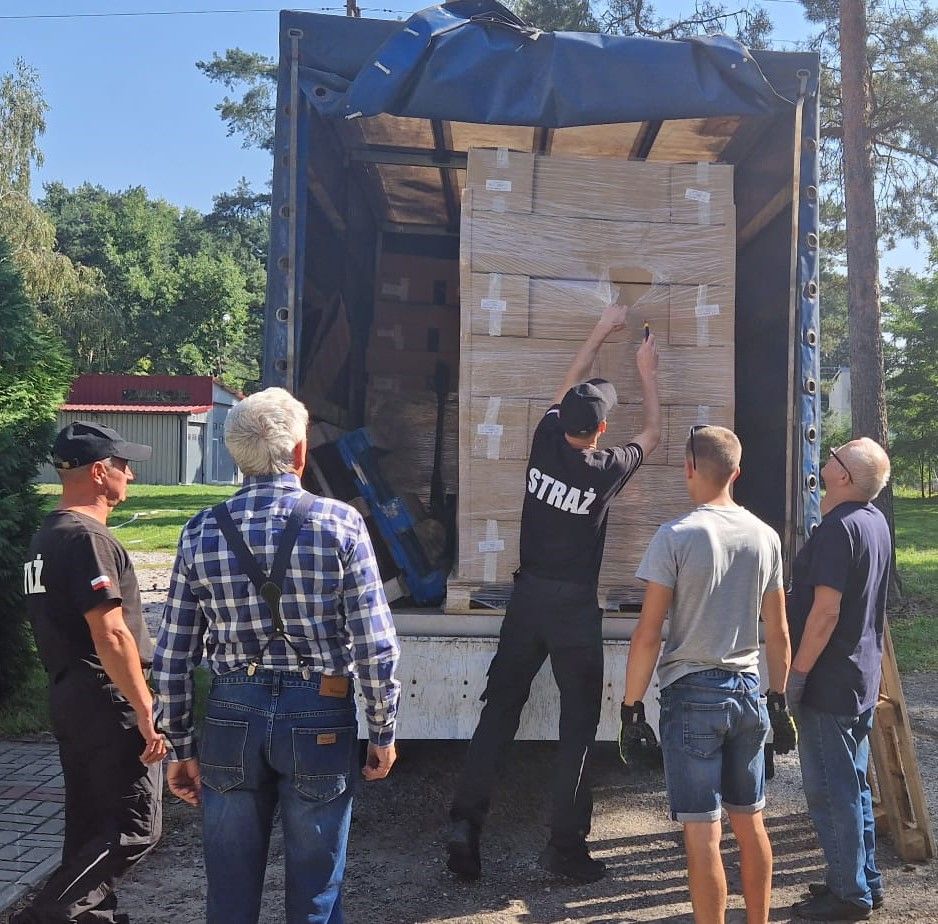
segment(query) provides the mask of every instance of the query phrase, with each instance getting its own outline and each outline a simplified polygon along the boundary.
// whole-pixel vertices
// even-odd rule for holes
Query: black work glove
[[[620,758],[628,769],[643,768],[659,768],[662,764],[661,750],[653,730],[646,720],[643,701],[639,701],[632,705],[621,704],[621,722],[618,742]]]
[[[776,753],[785,754],[793,750],[797,745],[797,730],[793,719],[787,707],[785,694],[769,691],[767,695],[767,704],[773,735],[773,748]]]

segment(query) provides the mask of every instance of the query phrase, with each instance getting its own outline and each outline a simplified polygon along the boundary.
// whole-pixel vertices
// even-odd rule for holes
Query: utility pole
[[[848,321],[850,346],[852,431],[854,438],[867,436],[888,450],[888,435],[882,338],[877,227],[871,122],[871,78],[867,58],[867,0],[840,0],[840,37],[846,243],[848,278]],[[894,509],[891,483],[875,501],[887,518],[894,538]],[[894,599],[900,595],[894,553],[890,597]]]
[[[347,16],[358,18],[361,18],[361,11],[357,4],[356,0],[346,0],[346,12]]]

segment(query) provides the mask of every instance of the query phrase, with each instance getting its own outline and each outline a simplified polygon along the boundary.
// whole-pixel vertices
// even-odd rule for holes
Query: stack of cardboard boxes
[[[443,431],[442,474],[445,491],[452,493],[457,489],[457,446],[458,420],[456,398],[459,369],[459,285],[457,260],[383,252],[381,257],[376,288],[376,299],[366,355],[367,383],[365,422],[379,447],[389,450],[381,469],[396,491],[417,495],[426,507],[428,503],[438,421],[441,414]]]
[[[637,600],[636,566],[656,526],[688,510],[682,470],[687,429],[696,422],[733,426],[735,229],[731,166],[706,164],[678,165],[595,158],[550,157],[490,149],[470,151],[461,227],[461,288],[458,561],[449,585],[447,607],[454,613],[471,606],[477,591],[508,584],[517,565],[521,507],[525,491],[525,464],[533,432],[563,380],[571,361],[606,306],[614,302],[634,305],[629,328],[607,340],[591,373],[614,382],[620,402],[611,415],[604,445],[624,443],[642,427],[642,407],[634,356],[647,320],[661,348],[659,381],[663,410],[663,440],[616,502],[610,516],[601,589],[609,605]]]

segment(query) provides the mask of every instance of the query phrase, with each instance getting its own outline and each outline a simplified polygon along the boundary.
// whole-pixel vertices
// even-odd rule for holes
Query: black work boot
[[[447,837],[446,847],[448,854],[447,867],[461,879],[470,880],[477,880],[481,873],[481,865],[479,845],[479,828],[465,818],[452,821]]]
[[[539,856],[539,862],[542,868],[554,874],[579,883],[589,883],[601,880],[606,875],[606,868],[604,862],[591,857],[585,844],[570,848],[561,848],[549,843]]]
[[[850,921],[865,920],[871,917],[872,909],[847,901],[842,900],[832,893],[828,891],[826,894],[816,895],[806,901],[794,905],[792,909],[797,917],[808,920],[825,921]]]
[[[808,884],[808,892],[811,897],[825,895],[830,893],[830,887],[825,883],[813,882]],[[872,909],[877,910],[883,907],[885,902],[884,892],[874,892],[872,895]]]

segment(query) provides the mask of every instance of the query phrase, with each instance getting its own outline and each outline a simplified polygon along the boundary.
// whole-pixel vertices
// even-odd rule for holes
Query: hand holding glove
[[[771,691],[767,695],[767,705],[773,736],[772,746],[775,753],[786,754],[793,750],[797,745],[797,732],[795,724],[787,706],[785,694]]]
[[[638,701],[631,705],[621,704],[621,722],[619,736],[619,751],[621,760],[628,769],[661,767],[662,761],[661,749],[653,730],[646,720],[643,701]]]

